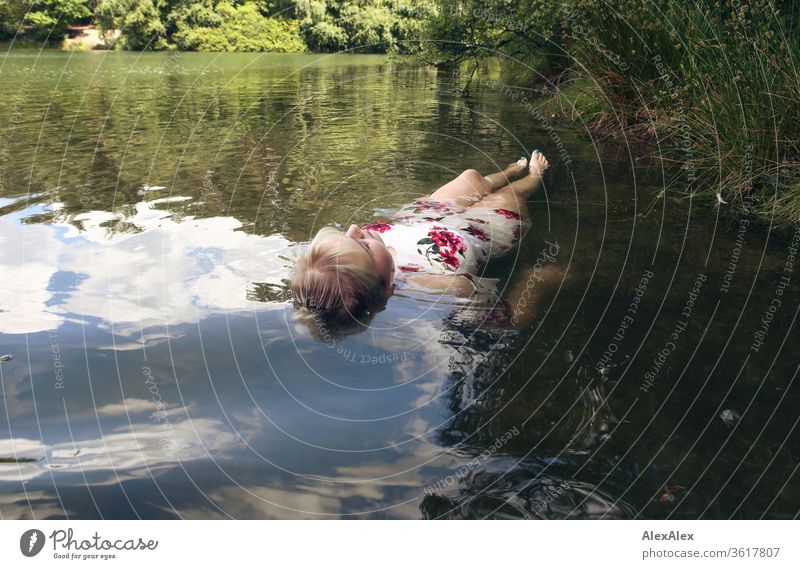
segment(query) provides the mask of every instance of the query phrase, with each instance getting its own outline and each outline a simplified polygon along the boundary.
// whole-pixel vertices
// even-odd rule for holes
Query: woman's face
[[[387,284],[387,297],[391,294],[393,280],[395,268],[394,258],[378,233],[362,230],[358,225],[352,224],[344,234],[348,237],[356,241],[369,252],[376,273],[381,276]]]

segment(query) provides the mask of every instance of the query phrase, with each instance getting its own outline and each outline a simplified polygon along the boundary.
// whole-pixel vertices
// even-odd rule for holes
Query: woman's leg
[[[510,165],[503,171],[483,177],[477,170],[471,169],[466,170],[453,180],[441,187],[427,198],[434,200],[452,200],[461,205],[467,207],[479,202],[493,191],[509,183],[509,181],[517,178],[524,174],[527,166],[523,159]]]
[[[484,196],[480,201],[473,203],[471,207],[480,208],[497,209],[501,208],[513,211],[527,217],[526,199],[541,186],[542,177],[549,164],[544,155],[537,151],[532,156],[528,175],[509,183],[498,191]]]
[[[526,158],[522,157],[516,162],[508,165],[503,171],[487,175],[486,178],[492,183],[491,191],[496,191],[527,173],[528,161]]]

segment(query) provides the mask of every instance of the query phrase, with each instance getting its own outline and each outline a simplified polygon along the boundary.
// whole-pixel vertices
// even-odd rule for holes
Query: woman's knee
[[[491,182],[486,178],[480,174],[480,172],[474,169],[467,169],[460,174],[459,177],[460,178],[468,183],[476,190],[481,191],[485,191],[487,187],[491,188]]]
[[[459,177],[470,180],[475,179],[482,179],[483,177],[480,172],[475,169],[467,169],[462,172]]]

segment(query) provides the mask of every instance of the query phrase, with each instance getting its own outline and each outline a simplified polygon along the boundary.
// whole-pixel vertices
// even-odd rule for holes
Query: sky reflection
[[[209,315],[265,308],[265,304],[248,300],[247,293],[256,281],[278,285],[288,276],[288,267],[274,261],[289,254],[290,242],[278,235],[264,237],[247,234],[238,220],[230,217],[195,218],[187,215],[179,221],[163,207],[178,200],[172,198],[135,203],[127,214],[95,211],[58,219],[58,204],[45,208],[35,205],[0,219],[0,241],[8,244],[0,249],[0,272],[14,277],[6,280],[4,293],[0,299],[0,334],[27,334],[56,329],[66,322],[96,321],[96,326],[139,342],[147,340],[146,329],[198,322]],[[45,209],[54,209],[57,221],[49,225],[24,223],[26,218]],[[133,229],[125,232],[110,230],[110,223],[124,224]]]

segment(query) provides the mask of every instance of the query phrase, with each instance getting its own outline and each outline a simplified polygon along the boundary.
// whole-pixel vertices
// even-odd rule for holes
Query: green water
[[[782,234],[731,218],[726,209],[660,196],[661,164],[642,165],[629,151],[535,117],[512,92],[484,82],[468,100],[457,96],[458,78],[378,56],[86,53],[15,51],[0,58],[0,354],[13,356],[0,364],[0,513],[3,518],[302,518],[361,517],[794,518],[798,512],[798,315],[797,226]],[[520,332],[459,319],[456,301],[400,291],[366,331],[337,343],[316,342],[296,320],[285,287],[298,246],[325,224],[365,223],[441,185],[467,167],[490,173],[536,147],[552,159],[543,191],[529,203],[534,226],[516,255],[489,265],[487,276],[500,279],[501,288],[520,281],[548,241],[559,245],[556,263],[567,277],[542,293],[534,325]]]

